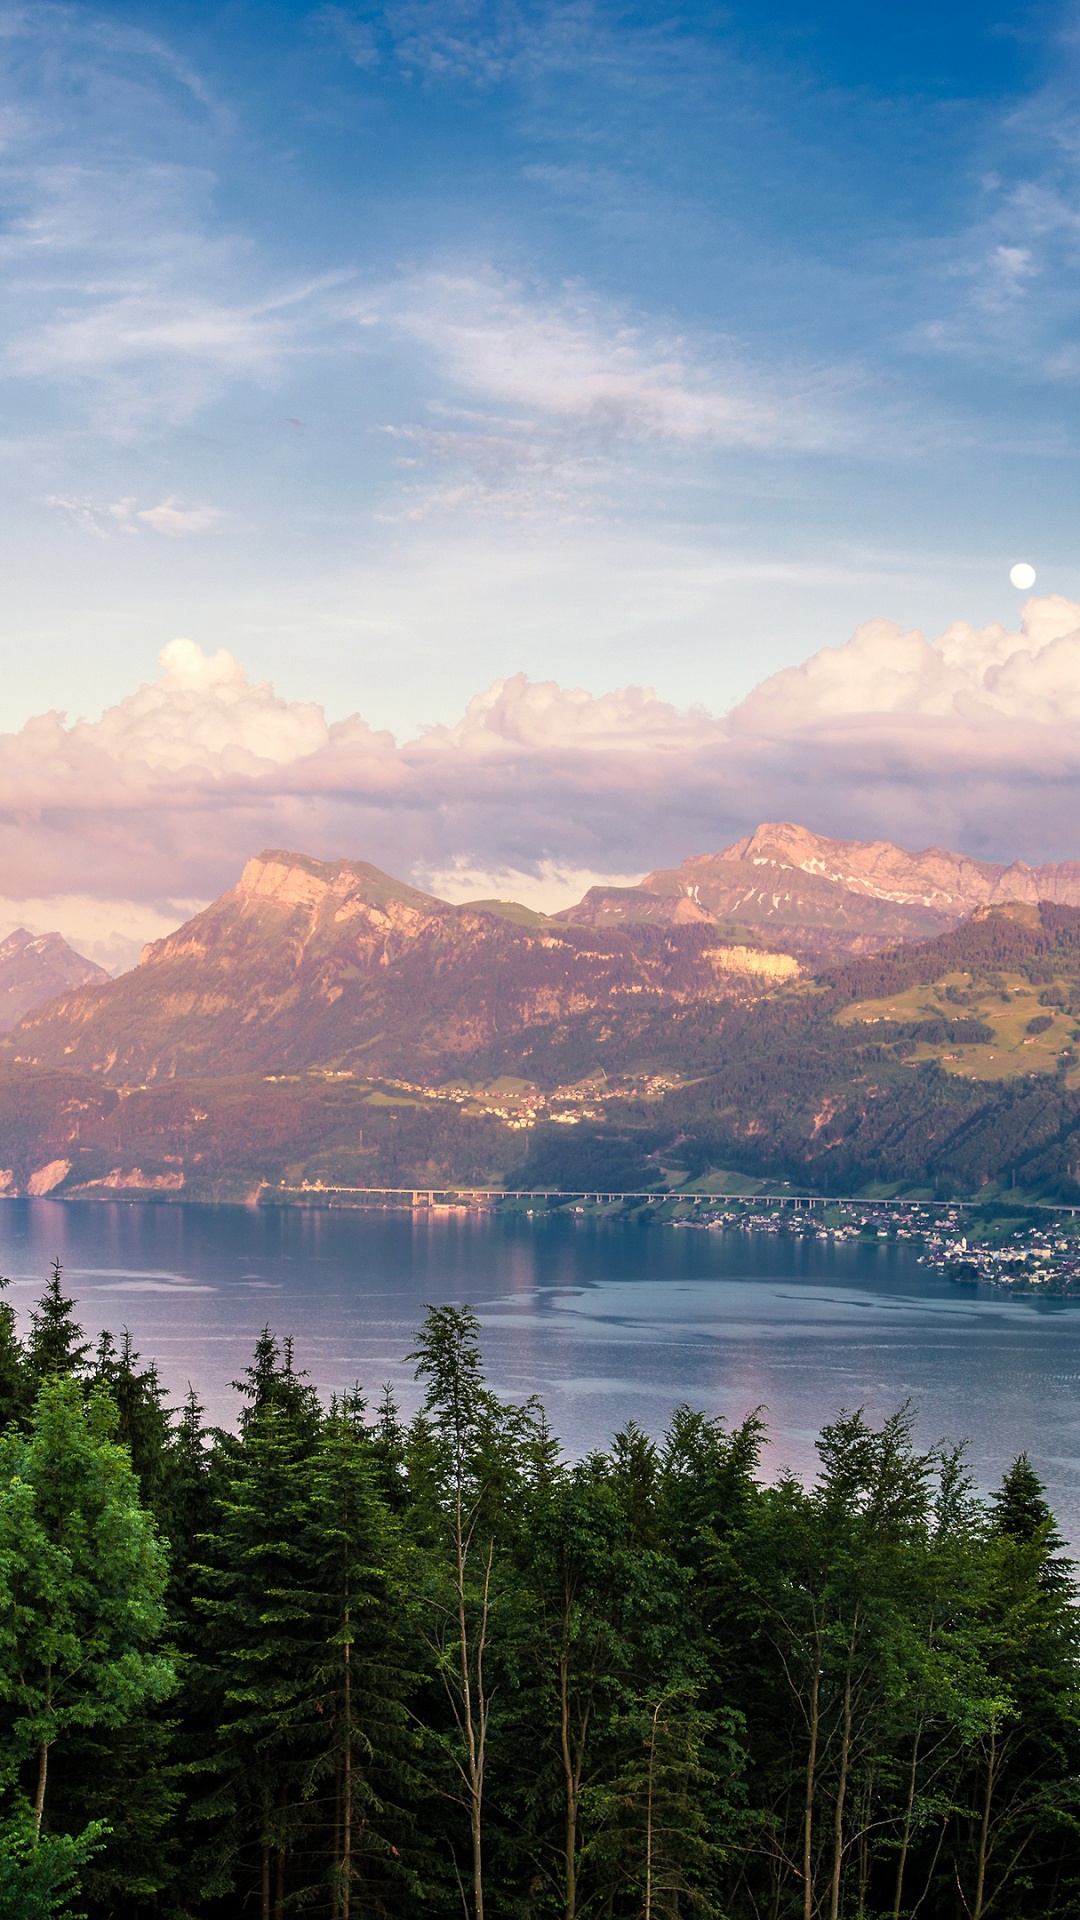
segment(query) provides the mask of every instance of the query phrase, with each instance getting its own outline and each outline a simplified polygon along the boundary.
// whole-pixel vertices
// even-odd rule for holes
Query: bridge
[[[796,1213],[835,1206],[880,1210],[945,1212],[978,1208],[986,1203],[973,1199],[939,1200],[896,1197],[878,1198],[861,1195],[814,1195],[785,1193],[728,1194],[658,1189],[615,1191],[466,1187],[342,1186],[314,1183],[291,1186],[266,1184],[261,1193],[328,1201],[340,1197],[357,1206],[398,1205],[417,1210],[441,1210],[482,1206],[503,1200],[609,1206],[625,1202],[660,1204],[674,1199],[705,1208],[733,1205],[790,1208]],[[1076,1205],[1040,1201],[1020,1203],[1058,1213],[1076,1215]]]

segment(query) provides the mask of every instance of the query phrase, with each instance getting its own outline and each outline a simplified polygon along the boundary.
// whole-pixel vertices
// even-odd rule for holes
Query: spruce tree
[[[155,1362],[141,1368],[129,1331],[125,1328],[118,1347],[108,1331],[99,1336],[92,1380],[107,1391],[117,1413],[116,1439],[128,1449],[144,1499],[162,1523],[167,1519],[164,1511],[166,1464],[171,1442],[170,1422]]]
[[[241,1415],[239,1439],[226,1445],[203,1552],[196,1606],[206,1623],[208,1663],[219,1706],[209,1762],[213,1781],[200,1810],[217,1833],[206,1870],[207,1891],[224,1891],[238,1878],[243,1895],[257,1897],[262,1920],[280,1920],[289,1893],[294,1854],[300,1847],[309,1812],[305,1793],[311,1712],[303,1671],[309,1603],[305,1544],[312,1498],[313,1458],[321,1420],[316,1395],[294,1366],[289,1342],[282,1353],[269,1329],[264,1329],[239,1389],[250,1402]]]
[[[479,1323],[470,1308],[430,1307],[413,1354],[418,1378],[425,1382],[425,1403],[411,1430],[408,1461],[412,1502],[409,1513],[412,1536],[421,1546],[421,1606],[429,1655],[443,1688],[448,1714],[437,1736],[446,1767],[442,1791],[459,1802],[466,1819],[472,1918],[484,1920],[486,1859],[493,1836],[487,1821],[490,1764],[521,1639],[528,1633],[529,1607],[518,1569],[518,1550],[538,1448],[535,1407],[504,1407],[485,1385],[478,1339]]]
[[[1080,1827],[1080,1629],[1070,1565],[1054,1553],[1060,1542],[1039,1481],[1024,1455],[1012,1465],[992,1506],[990,1528],[980,1556],[976,1625],[979,1653],[994,1689],[990,1707],[969,1741],[965,1780],[967,1811],[956,1820],[954,1872],[968,1913],[977,1920],[1008,1902],[1017,1903],[1021,1887],[1031,1888],[1035,1913],[1072,1912],[1080,1898],[1075,1836]]]
[[[62,1267],[56,1258],[43,1295],[31,1311],[29,1336],[26,1347],[26,1369],[34,1391],[50,1378],[69,1376],[84,1378],[92,1349],[74,1315],[75,1300],[64,1294],[62,1287]]]
[[[1064,1544],[1056,1530],[1053,1514],[1045,1498],[1045,1489],[1034,1469],[1026,1452],[1022,1452],[1010,1466],[991,1502],[992,1521],[995,1531],[1022,1544],[1040,1540],[1048,1555],[1058,1554]]]
[[[408,1668],[410,1607],[404,1591],[402,1549],[397,1528],[378,1490],[378,1463],[363,1421],[363,1403],[355,1393],[335,1400],[325,1419],[315,1460],[305,1554],[309,1582],[305,1681],[311,1698],[309,1790],[321,1817],[322,1878],[329,1887],[333,1920],[378,1910],[407,1890],[402,1856],[403,1825],[400,1803],[411,1782],[411,1739],[405,1703],[412,1676]]]

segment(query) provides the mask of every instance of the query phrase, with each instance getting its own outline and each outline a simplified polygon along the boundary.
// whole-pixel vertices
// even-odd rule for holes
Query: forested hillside
[[[795,1177],[825,1191],[844,1191],[878,1181],[945,1193],[972,1193],[996,1182],[1066,1199],[1080,1197],[1080,1025],[1080,912],[1044,903],[1039,909],[990,909],[932,942],[852,961],[821,977],[814,992],[775,997],[750,1022],[736,1009],[726,1021],[714,1066],[666,1101],[665,1110],[690,1137],[684,1149],[688,1165],[722,1164]]]
[[[471,1313],[433,1308],[415,1340],[423,1409],[406,1425],[388,1397],[319,1403],[290,1344],[265,1333],[239,1386],[237,1431],[205,1431],[195,1400],[170,1417],[152,1367],[106,1337],[90,1352],[55,1272],[20,1347],[6,1306],[0,1314],[0,1912],[16,1920],[80,1910],[99,1920],[458,1915],[470,1920],[645,1920],[682,1916],[1066,1920],[1080,1903],[1080,1626],[1072,1581],[1036,1476],[1022,1457],[990,1500],[977,1499],[957,1450],[918,1451],[906,1411],[876,1429],[851,1411],[822,1428],[818,1482],[761,1481],[757,1416],[732,1431],[684,1407],[658,1444],[630,1426],[601,1454],[566,1463],[538,1405],[504,1406],[486,1387]]]

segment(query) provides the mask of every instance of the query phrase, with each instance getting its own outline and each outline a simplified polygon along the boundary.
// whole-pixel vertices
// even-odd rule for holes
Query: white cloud
[[[184,507],[174,500],[168,500],[154,507],[137,511],[136,518],[158,533],[170,538],[181,538],[188,535],[220,529],[227,517],[221,510],[210,506]]]
[[[541,861],[534,872],[502,868],[494,871],[478,869],[465,862],[456,862],[442,868],[418,869],[414,877],[423,888],[441,898],[456,904],[479,900],[513,901],[539,912],[552,914],[577,903],[591,887],[634,885],[642,876],[641,870],[631,873],[603,873],[580,868],[571,869],[554,861]]]
[[[0,740],[0,857],[10,898],[42,902],[84,894],[168,914],[170,901],[208,898],[230,883],[251,851],[274,844],[326,857],[362,857],[457,898],[513,893],[550,908],[599,881],[616,881],[727,843],[765,818],[789,817],[838,836],[889,838],[910,846],[934,842],[1003,859],[1080,857],[1080,606],[1053,596],[1028,601],[1018,632],[955,623],[935,642],[886,620],[869,621],[848,641],[767,679],[727,717],[673,707],[646,687],[600,693],[512,675],[471,700],[460,719],[398,744],[357,716],[331,722],[317,705],[283,700],[267,682],[252,683],[226,649],[207,657],[191,640],[174,640],[162,651],[160,676],[90,722],[44,713]],[[58,924],[45,907],[33,924]]]
[[[761,684],[733,715],[733,725],[741,732],[798,737],[857,718],[870,732],[878,720],[932,720],[951,725],[958,746],[962,737],[987,742],[993,755],[1010,755],[1021,730],[1035,724],[1063,730],[1080,721],[1080,605],[1054,595],[1027,602],[1018,635],[996,625],[978,631],[959,621],[932,644],[917,630],[906,631],[884,618],[865,623],[843,647],[823,649],[804,664],[786,669]],[[1071,746],[1080,749],[1080,734]]]

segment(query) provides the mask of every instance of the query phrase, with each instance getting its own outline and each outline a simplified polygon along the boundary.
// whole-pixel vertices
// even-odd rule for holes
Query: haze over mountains
[[[67,994],[26,1016],[12,1042],[20,1060],[38,1066],[61,1065],[126,1081],[323,1066],[371,1074],[440,1075],[482,1053],[495,1042],[583,1015],[636,1017],[640,1008],[747,997],[800,972],[794,957],[765,949],[749,926],[723,931],[717,920],[698,913],[690,925],[628,924],[594,929],[549,919],[505,902],[452,906],[358,862],[320,863],[295,854],[269,852],[249,861],[237,885],[174,934],[148,947],[139,966],[116,981]]]

